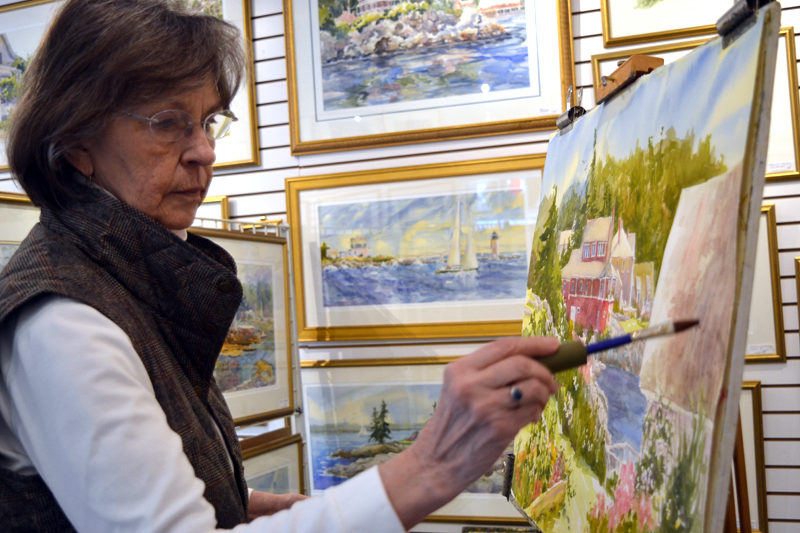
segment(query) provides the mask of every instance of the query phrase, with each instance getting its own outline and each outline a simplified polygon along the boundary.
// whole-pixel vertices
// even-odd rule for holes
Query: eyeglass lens
[[[156,113],[149,118],[150,130],[161,140],[168,142],[174,142],[191,135],[194,124],[200,124],[209,140],[217,140],[228,134],[232,122],[236,120],[229,112],[217,112],[208,116],[200,123],[193,121],[191,116],[186,112],[178,110],[167,110]]]

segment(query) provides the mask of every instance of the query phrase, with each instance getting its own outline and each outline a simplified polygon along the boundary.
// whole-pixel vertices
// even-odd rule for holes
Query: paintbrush
[[[555,354],[536,359],[554,373],[586,364],[588,355],[594,353],[625,345],[637,341],[677,333],[699,324],[699,320],[694,319],[670,321],[627,334],[585,345],[579,341],[569,341],[562,343]]]

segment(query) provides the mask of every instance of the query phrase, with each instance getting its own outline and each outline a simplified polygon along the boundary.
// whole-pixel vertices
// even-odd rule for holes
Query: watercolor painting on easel
[[[706,531],[722,527],[733,442],[726,432],[736,420],[738,390],[741,377],[764,165],[779,17],[774,5],[760,10],[756,23],[726,47],[716,38],[675,63],[660,68],[577,120],[570,131],[552,136],[544,169],[542,195],[532,248],[522,334],[549,335],[590,342],[630,332],[671,319],[700,318],[700,328],[674,336],[605,352],[580,368],[558,373],[559,391],[546,408],[540,421],[523,429],[514,440],[515,462],[511,490],[516,504],[531,523],[544,531],[605,532]]]

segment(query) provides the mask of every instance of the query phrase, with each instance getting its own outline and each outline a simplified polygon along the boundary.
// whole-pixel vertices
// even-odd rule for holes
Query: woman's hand
[[[297,502],[308,498],[304,495],[295,493],[283,494],[274,494],[256,490],[253,490],[250,495],[248,506],[248,518],[252,520],[261,516],[270,515],[282,510],[287,509]]]
[[[551,373],[534,359],[555,353],[559,344],[555,338],[505,338],[488,344],[450,364],[445,370],[443,387],[435,412],[412,446],[378,468],[389,498],[405,527],[409,528],[455,496],[489,469],[521,427],[539,418],[550,396],[558,390]]]

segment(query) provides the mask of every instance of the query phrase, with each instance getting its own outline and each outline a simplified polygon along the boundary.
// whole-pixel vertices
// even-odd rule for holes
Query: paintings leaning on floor
[[[587,365],[558,374],[559,390],[545,409],[541,420],[524,428],[515,438],[512,497],[529,520],[544,531],[640,532],[720,530],[724,516],[733,442],[730,429],[735,426],[764,169],[764,158],[779,20],[774,4],[757,12],[755,23],[725,48],[718,37],[676,62],[658,69],[577,120],[569,132],[554,134],[549,144],[529,271],[522,334],[549,335],[592,342],[672,319],[700,318],[700,327],[679,335],[633,344],[592,357]]]

